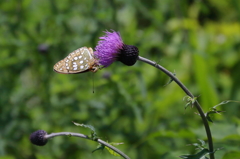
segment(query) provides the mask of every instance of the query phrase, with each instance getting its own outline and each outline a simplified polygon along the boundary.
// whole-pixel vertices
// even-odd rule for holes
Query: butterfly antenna
[[[93,95],[94,93],[94,72],[91,74],[93,74],[92,76],[93,78],[92,77],[93,81]]]

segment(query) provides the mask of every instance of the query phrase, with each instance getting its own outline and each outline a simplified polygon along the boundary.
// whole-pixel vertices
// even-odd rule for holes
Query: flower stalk
[[[144,58],[140,56],[138,56],[138,60],[144,62],[153,66],[160,70],[170,77],[171,79],[177,83],[186,94],[192,98],[194,98],[194,96],[186,87],[174,74],[163,67],[155,62],[152,61],[148,59]],[[206,133],[208,140],[209,150],[210,152],[214,152],[214,150],[212,138],[211,131],[206,117],[200,105],[197,100],[194,103],[200,115],[204,125]],[[214,154],[215,153],[210,153],[210,159],[215,159]]]
[[[43,146],[47,143],[48,139],[53,138],[59,136],[73,136],[82,138],[94,141],[99,143],[111,149],[115,152],[121,156],[125,159],[131,159],[128,156],[118,149],[117,148],[102,140],[97,138],[98,139],[93,140],[86,135],[78,133],[68,132],[63,132],[47,134],[46,132],[42,130],[38,130],[31,134],[30,139],[32,143],[39,146]]]

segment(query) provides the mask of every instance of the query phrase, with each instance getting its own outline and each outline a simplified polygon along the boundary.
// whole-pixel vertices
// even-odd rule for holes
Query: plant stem
[[[89,139],[90,140],[95,141],[107,147],[108,147],[117,153],[121,156],[126,159],[131,159],[128,156],[121,151],[115,147],[100,139],[93,140],[86,135],[78,133],[66,132],[60,132],[58,133],[53,133],[46,135],[45,136],[46,139],[52,138],[58,136],[73,136],[80,137],[85,139]]]
[[[185,93],[192,98],[194,98],[194,96],[179,79],[174,76],[174,74],[163,67],[155,62],[152,61],[147,59],[140,56],[139,55],[138,60],[144,62],[153,66],[157,68],[163,72],[167,75],[174,81],[178,84]],[[209,149],[210,153],[210,159],[215,159],[214,154],[214,150],[212,138],[211,131],[208,122],[204,113],[200,105],[197,100],[194,103],[202,119],[205,129],[208,140]]]

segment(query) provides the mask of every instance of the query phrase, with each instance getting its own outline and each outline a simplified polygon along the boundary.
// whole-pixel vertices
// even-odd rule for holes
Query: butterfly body
[[[95,72],[99,69],[99,64],[98,66],[97,61],[94,57],[92,48],[82,47],[78,49],[69,54],[69,55],[62,60],[55,64],[54,67],[53,66],[55,72],[65,74],[74,74],[86,72],[90,71]]]

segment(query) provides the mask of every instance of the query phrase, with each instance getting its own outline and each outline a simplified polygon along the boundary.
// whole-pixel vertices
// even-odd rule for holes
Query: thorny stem
[[[99,143],[107,147],[108,147],[117,153],[121,156],[126,159],[131,159],[128,156],[121,151],[115,147],[100,139],[93,140],[86,135],[78,133],[66,132],[60,132],[58,133],[53,133],[46,135],[45,136],[46,139],[52,138],[58,136],[74,136],[83,138],[98,142]]]
[[[140,56],[139,55],[138,60],[149,64],[157,68],[163,72],[167,75],[180,86],[185,93],[192,98],[194,98],[194,95],[187,89],[185,85],[182,84],[180,80],[175,77],[174,74],[163,67],[155,62],[152,61],[147,59]],[[215,159],[214,154],[214,150],[212,138],[211,131],[208,122],[204,113],[200,105],[197,100],[194,103],[202,119],[204,125],[208,140],[209,146],[210,155],[210,159]]]

